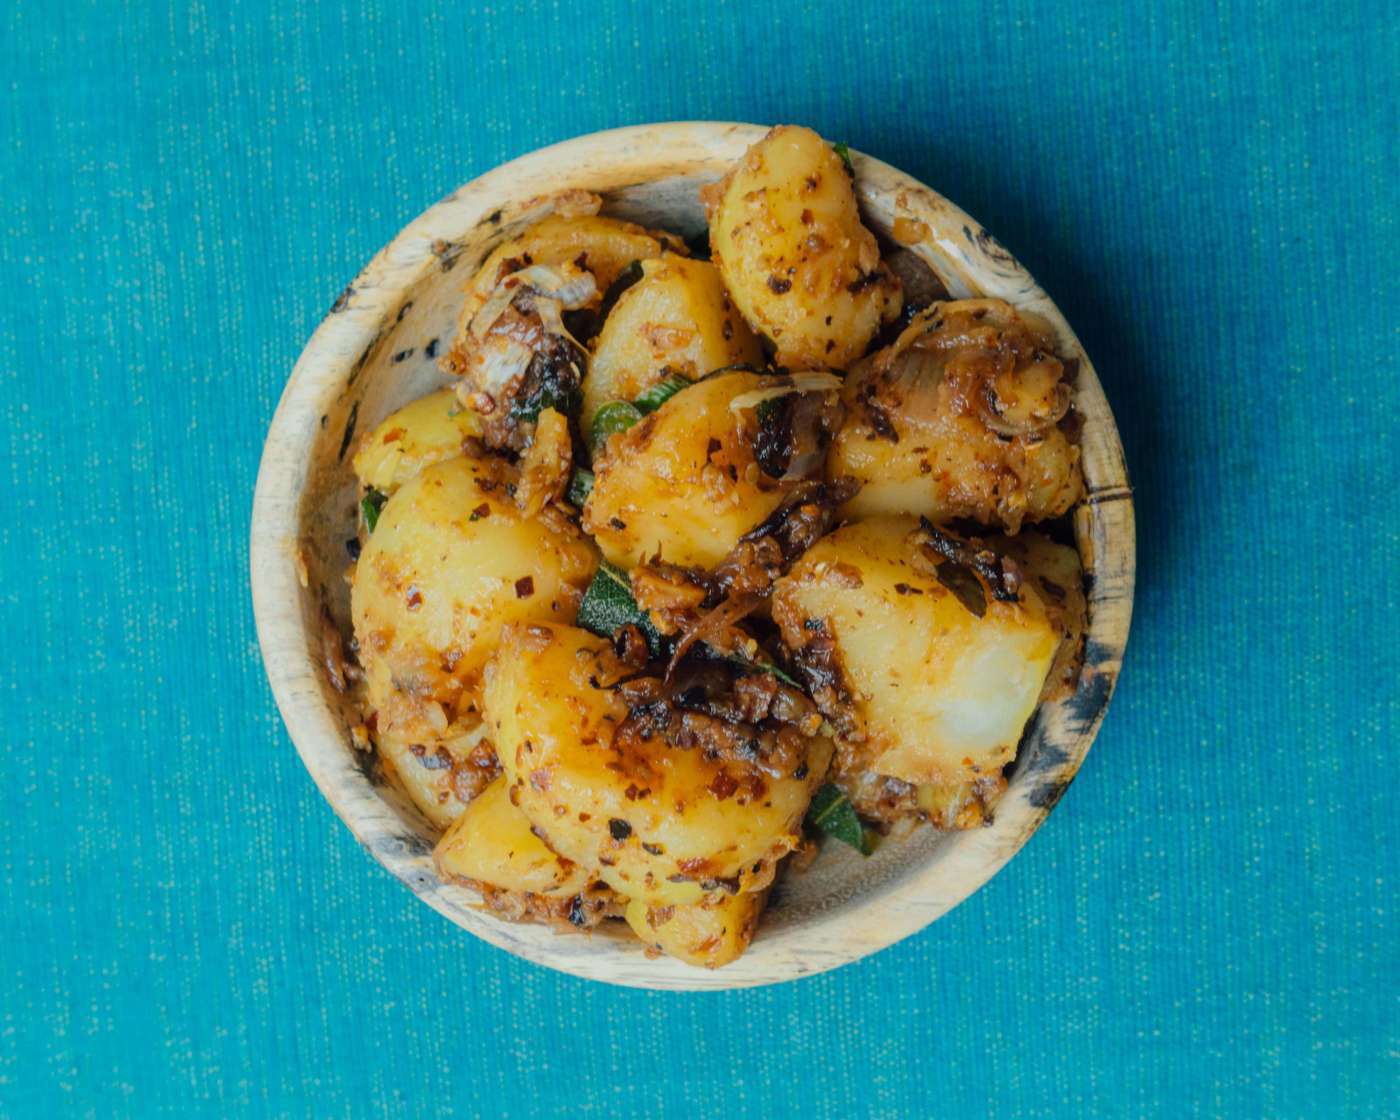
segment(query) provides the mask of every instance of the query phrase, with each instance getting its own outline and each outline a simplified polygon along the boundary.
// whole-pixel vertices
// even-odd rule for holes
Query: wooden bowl
[[[1116,681],[1129,628],[1135,568],[1133,505],[1115,423],[1092,366],[1057,308],[1009,253],[974,220],[929,188],[880,161],[853,152],[857,191],[867,223],[887,233],[898,216],[923,222],[930,235],[914,248],[955,296],[992,295],[1046,316],[1058,333],[1061,352],[1081,359],[1074,400],[1084,420],[1082,453],[1089,494],[1073,517],[1088,580],[1089,610],[1085,666],[1076,694],[1040,710],[1023,742],[1012,780],[990,826],[953,835],[922,828],[906,841],[886,843],[868,860],[837,843],[827,844],[810,870],[784,878],[746,956],[714,972],[644,955],[642,944],[623,928],[583,936],[501,921],[480,909],[475,892],[439,881],[430,862],[435,833],[381,772],[374,754],[355,749],[350,731],[359,717],[330,683],[324,652],[327,627],[349,632],[345,541],[354,535],[356,492],[349,461],[355,436],[373,427],[390,411],[444,382],[434,359],[449,343],[466,281],[493,246],[548,211],[555,193],[580,187],[604,195],[607,213],[690,235],[704,226],[697,188],[720,177],[766,129],[742,123],[684,122],[634,127],[589,135],[534,152],[491,171],[432,206],[381,251],[335,302],[291,373],[268,434],[256,488],[251,531],[251,577],[258,634],[268,675],[291,738],[324,797],[371,854],[425,902],[479,937],[529,960],[579,976],[645,988],[722,989],[774,983],[844,965],[918,932],[983,885],[1020,849],[1061,797],[1092,743]]]

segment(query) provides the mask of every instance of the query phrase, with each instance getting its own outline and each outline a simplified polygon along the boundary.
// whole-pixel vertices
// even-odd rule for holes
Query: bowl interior
[[[581,187],[604,195],[606,213],[691,236],[705,227],[697,189],[716,179],[765,130],[749,125],[673,124],[582,137],[509,163],[448,197],[408,227],[342,294],[297,365],[274,420],[259,478],[253,525],[253,584],[260,639],[275,693],[297,748],[328,801],[375,857],[428,903],[478,936],[529,959],[579,975],[644,987],[719,988],[769,983],[824,970],[865,955],[923,927],[980,886],[1020,847],[1062,794],[1093,739],[1117,675],[1129,622],[1133,572],[1132,506],[1116,430],[1091,365],[1056,309],[1014,259],[961,210],[893,168],[856,154],[857,187],[867,223],[888,234],[896,216],[920,220],[930,233],[915,249],[954,296],[997,295],[1045,315],[1059,332],[1062,352],[1081,360],[1075,403],[1085,419],[1083,446],[1089,497],[1075,512],[1075,534],[1089,578],[1089,626],[1085,668],[1076,695],[1040,710],[1024,738],[1012,780],[990,826],[967,833],[937,834],[927,827],[864,858],[839,844],[828,844],[811,869],[782,879],[751,949],[739,962],[713,973],[645,956],[641,944],[623,929],[580,937],[500,921],[481,911],[473,891],[439,882],[430,864],[435,831],[385,777],[374,755],[354,749],[350,730],[360,717],[331,685],[323,664],[326,633],[349,633],[346,541],[354,536],[357,493],[349,462],[356,438],[394,409],[446,382],[435,361],[450,343],[465,284],[490,249],[549,210],[557,192]]]

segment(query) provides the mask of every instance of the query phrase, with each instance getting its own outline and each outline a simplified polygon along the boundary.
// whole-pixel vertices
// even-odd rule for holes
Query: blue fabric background
[[[370,0],[354,9],[274,2],[106,4],[11,0],[0,15],[0,504],[0,610],[6,743],[0,835],[0,1116],[732,1116],[1396,1115],[1400,1086],[1400,939],[1396,932],[1397,498],[1397,122],[1400,22],[1379,3],[906,3],[494,3],[471,10]],[[837,974],[752,993],[691,996],[622,992],[546,973],[477,943],[416,902],[360,850],[316,793],[281,727],[258,660],[246,582],[246,535],[261,438],[293,359],[346,280],[404,223],[458,183],[533,147],[603,127],[676,117],[805,122],[907,169],[961,202],[1029,265],[1080,331],[1117,410],[1139,498],[1140,582],[1127,666],[1105,728],[1076,785],[1028,849],[991,885],[926,933]]]

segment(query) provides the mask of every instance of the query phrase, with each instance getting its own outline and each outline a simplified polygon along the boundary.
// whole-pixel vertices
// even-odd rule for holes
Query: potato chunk
[[[516,508],[505,488],[516,481],[515,469],[500,459],[459,457],[434,465],[403,485],[386,503],[356,567],[352,595],[352,619],[365,672],[369,705],[378,712],[378,730],[415,743],[445,733],[449,724],[475,707],[473,689],[505,623],[528,619],[572,620],[597,564],[596,552],[573,525],[551,508],[528,520]]]
[[[938,523],[965,517],[1015,533],[1022,522],[1059,517],[1079,499],[1083,485],[1079,450],[1060,423],[1071,404],[1065,366],[1053,355],[1054,339],[1048,327],[999,300],[967,300],[936,304],[920,313],[894,344],[862,363],[845,382],[847,417],[828,454],[827,477],[852,477],[864,485],[842,511],[848,518],[903,513],[923,514]]]
[[[447,828],[499,769],[480,719],[468,717],[441,736],[426,737],[423,741],[409,741],[393,734],[377,733],[376,746],[383,766],[432,825],[440,829]]]
[[[428,466],[463,453],[465,441],[481,434],[477,415],[461,405],[452,389],[443,389],[429,394],[393,412],[361,441],[353,460],[353,470],[362,484],[389,495]]]
[[[672,255],[642,262],[642,278],[623,293],[599,332],[583,389],[583,428],[587,431],[598,408],[609,400],[634,400],[643,390],[673,374],[693,381],[715,369],[736,364],[758,364],[763,360],[759,342],[732,306],[714,264]]]
[[[632,428],[611,437],[595,466],[596,479],[584,512],[583,527],[595,537],[607,560],[629,569],[656,556],[670,564],[710,568],[721,562],[742,536],[775,511],[793,484],[770,479],[757,466],[754,444],[758,424],[755,407],[730,407],[735,398],[760,390],[772,381],[756,374],[737,372],[706,379],[683,390]]]
[[[532,831],[529,820],[511,801],[510,784],[504,776],[497,778],[461,812],[453,826],[443,835],[434,852],[434,861],[443,878],[484,884],[508,891],[560,896],[575,895],[588,884],[590,877],[585,870],[556,854]]]
[[[715,969],[736,960],[748,948],[766,901],[766,891],[732,896],[723,894],[696,904],[655,906],[639,899],[629,901],[625,913],[626,921],[638,937],[652,947],[689,964]]]
[[[720,185],[710,227],[712,255],[735,302],[751,325],[775,343],[778,363],[793,369],[844,368],[863,354],[882,323],[894,320],[901,308],[900,282],[881,261],[875,237],[861,224],[851,179],[840,158],[820,136],[806,128],[779,125],[753,146]]]
[[[616,658],[609,641],[570,626],[537,623],[507,627],[486,674],[485,715],[503,767],[518,793],[518,805],[553,850],[586,867],[597,868],[603,880],[622,894],[660,904],[697,901],[724,879],[732,886],[766,886],[774,864],[800,841],[800,825],[815,778],[805,759],[789,773],[771,774],[756,761],[709,757],[707,750],[670,745],[662,735],[630,734],[624,726],[630,714],[622,694],[611,686],[636,672]]]
[[[1060,642],[1039,591],[1028,581],[1021,585],[1018,602],[1007,602],[985,595],[980,618],[961,596],[919,564],[911,534],[919,528],[914,518],[882,518],[845,526],[817,543],[775,587],[772,610],[785,642],[801,663],[816,658],[835,668],[848,695],[843,702],[853,717],[840,748],[856,755],[860,769],[911,784],[955,785],[979,775],[993,774],[1014,756],[1019,737],[1039,698]]]

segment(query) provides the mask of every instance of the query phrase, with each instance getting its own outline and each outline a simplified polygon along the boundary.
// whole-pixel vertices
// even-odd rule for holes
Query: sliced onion
[[[696,641],[702,641],[723,653],[744,652],[738,648],[743,638],[752,643],[752,638],[742,631],[737,635],[729,633],[742,619],[762,605],[764,597],[756,594],[744,593],[728,597],[698,620],[695,625],[687,630],[677,645],[667,669],[667,679],[671,676],[687,651]]]
[[[737,412],[756,407],[764,402],[797,393],[838,391],[842,385],[841,379],[828,371],[807,371],[784,376],[771,385],[740,394],[732,399],[729,404],[730,411]]]
[[[576,310],[589,302],[597,295],[597,285],[593,274],[570,265],[557,268],[544,265],[533,265],[504,277],[472,319],[469,330],[478,338],[484,337],[517,296],[525,294],[546,298],[533,301],[541,313],[541,318],[551,333],[568,335],[559,319],[561,310]],[[559,329],[552,329],[545,317],[547,313]],[[551,313],[543,305],[549,301],[555,302]]]
[[[496,335],[484,343],[475,353],[476,365],[473,387],[494,396],[504,393],[518,377],[523,377],[534,357],[534,351],[516,340]]]

